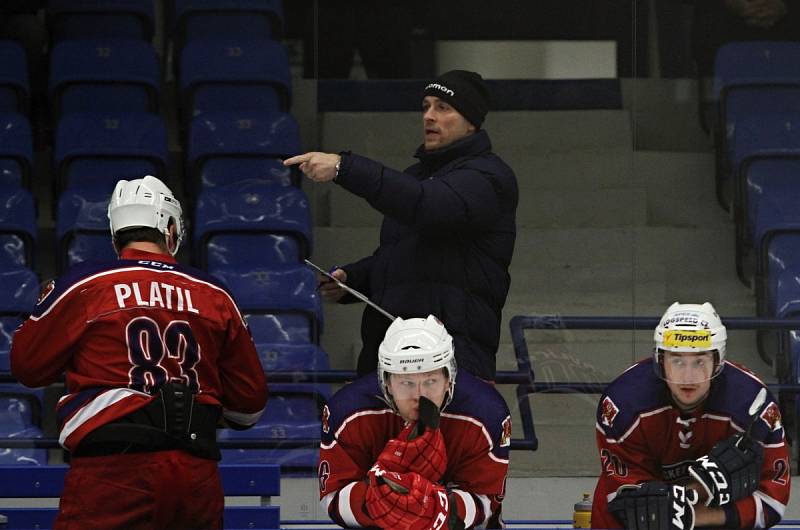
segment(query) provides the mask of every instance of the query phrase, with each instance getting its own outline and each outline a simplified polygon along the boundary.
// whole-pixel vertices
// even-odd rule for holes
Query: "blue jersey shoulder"
[[[495,445],[495,451],[503,451],[503,457],[507,458],[507,449],[510,442],[511,431],[510,414],[507,404],[495,387],[465,371],[458,371],[453,399],[443,412],[449,414],[468,416],[480,422],[488,432]]]
[[[653,359],[649,358],[632,366],[621,374],[608,385],[600,399],[596,414],[597,423],[611,438],[617,438],[626,432],[641,413],[658,409],[671,404],[668,388],[663,380],[658,377],[653,366]]]
[[[778,443],[783,435],[780,411],[775,398],[771,392],[767,391],[765,403],[756,411],[757,415],[750,416],[749,411],[757,395],[764,385],[759,379],[744,368],[732,363],[726,362],[724,368],[712,382],[710,394],[705,406],[706,413],[729,417],[740,428],[745,430],[753,423],[752,434],[754,438],[769,443]]]
[[[333,395],[328,403],[328,411],[327,426],[330,436],[334,435],[343,422],[357,412],[364,410],[374,410],[391,409],[383,399],[378,379],[377,374],[368,374],[344,386]],[[323,437],[327,434],[323,431]]]

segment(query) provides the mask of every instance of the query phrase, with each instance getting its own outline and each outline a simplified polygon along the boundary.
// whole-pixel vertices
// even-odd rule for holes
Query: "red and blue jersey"
[[[229,292],[215,279],[199,270],[178,265],[171,256],[126,249],[118,262],[78,265],[46,287],[30,317],[14,334],[11,353],[11,367],[13,375],[28,387],[44,386],[57,381],[65,372],[67,393],[59,402],[57,410],[60,442],[65,449],[74,450],[85,435],[100,426],[122,417],[144,406],[153,399],[153,393],[165,382],[177,380],[191,387],[197,403],[220,406],[227,421],[243,426],[253,425],[263,413],[267,397],[266,380],[248,328]]]
[[[726,361],[720,374],[712,380],[708,397],[701,406],[690,412],[683,412],[674,405],[667,384],[655,374],[652,359],[647,359],[629,368],[608,386],[599,403],[597,411],[596,438],[601,460],[601,470],[594,496],[592,514],[592,528],[622,528],[621,524],[608,510],[607,505],[621,485],[651,481],[682,482],[688,479],[688,465],[696,459],[709,453],[716,443],[747,429],[754,420],[751,436],[764,446],[764,461],[758,490],[748,497],[736,501],[734,506],[742,528],[766,528],[777,524],[782,518],[789,499],[790,483],[789,453],[777,401],[770,393],[757,418],[750,417],[747,411],[764,385],[757,377],[743,367]]]
[[[445,442],[448,462],[442,483],[454,493],[459,516],[467,528],[484,524],[489,528],[499,528],[500,511],[507,472],[511,434],[511,418],[505,401],[493,386],[461,370],[457,376],[453,400],[441,412],[440,427]],[[344,527],[367,527],[373,524],[364,506],[367,485],[364,479],[389,440],[397,437],[405,425],[403,418],[384,402],[377,375],[369,374],[344,387],[333,396],[323,415],[319,473],[320,498],[322,506],[336,523]]]

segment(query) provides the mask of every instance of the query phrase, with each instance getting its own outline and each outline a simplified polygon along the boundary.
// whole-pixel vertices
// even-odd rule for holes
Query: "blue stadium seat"
[[[173,35],[174,47],[177,57],[187,41],[226,38],[266,39],[281,40],[283,25],[283,9],[281,0],[175,0],[173,17],[174,22]]]
[[[58,124],[54,148],[54,170],[57,194],[70,187],[107,189],[110,194],[116,181],[122,178],[139,178],[148,174],[163,178],[167,172],[168,151],[166,127],[161,117],[148,113],[123,112],[115,113],[72,113],[63,117]]]
[[[279,264],[295,262],[310,255],[312,243],[311,221],[307,197],[301,190],[293,187],[280,187],[263,180],[247,180],[203,190],[196,204],[194,234],[193,238],[196,260],[199,266],[210,271],[231,265],[261,267],[267,264]]]
[[[241,180],[264,179],[285,186],[299,183],[299,174],[282,165],[282,159],[299,154],[302,150],[298,124],[290,114],[279,112],[228,112],[204,112],[192,119],[188,137],[187,158],[187,185],[198,188],[212,187]]]
[[[0,187],[4,188],[21,186],[29,188],[33,159],[33,143],[30,123],[24,115],[12,112],[0,112]]]
[[[28,190],[21,188],[0,188],[0,202],[3,206],[0,210],[0,266],[7,267],[27,266],[32,268],[34,264],[34,257],[33,250],[37,235],[36,209],[33,197]]]
[[[771,196],[761,200],[755,224],[754,241],[756,268],[756,298],[758,315],[774,315],[778,280],[782,272],[800,266],[800,213],[793,198],[784,196]]]
[[[234,39],[230,40],[189,41],[181,52],[179,85],[183,110],[183,124],[187,127],[192,117],[202,112],[222,110],[273,111],[289,111],[291,97],[290,74],[287,52],[282,44],[274,41]]]
[[[94,262],[111,261],[117,259],[112,243],[107,212],[110,190],[85,189],[67,189],[59,197],[56,232],[58,244],[57,262],[60,271],[78,263],[88,261]]]
[[[319,343],[319,337],[322,331],[323,317],[321,302],[317,289],[316,275],[303,265],[266,269],[241,269],[233,267],[225,267],[211,272],[229,288],[251,327],[258,328],[258,340],[267,343]]]
[[[712,94],[712,102],[717,108],[714,130],[717,159],[717,193],[721,203],[726,206],[722,191],[731,172],[726,159],[730,135],[737,120],[753,111],[769,110],[781,111],[797,107],[798,88],[800,88],[800,42],[728,42],[719,49],[715,61]]]
[[[746,217],[744,224],[746,241],[750,244],[753,239],[755,231],[755,220],[763,207],[760,203],[761,199],[782,195],[794,196],[800,201],[800,159],[784,158],[777,157],[752,160],[747,169],[745,176],[746,191],[743,197],[745,207],[744,212]]]
[[[9,355],[14,332],[20,324],[24,321],[34,308],[40,291],[40,283],[37,275],[31,268],[15,266],[17,267],[0,267],[0,372],[8,372],[10,368]]]
[[[18,112],[26,115],[29,111],[30,93],[27,64],[25,50],[18,42],[10,40],[0,40],[0,88],[0,112]]]
[[[158,112],[160,83],[160,65],[155,49],[147,42],[136,40],[112,39],[65,40],[55,45],[51,53],[49,88],[49,99],[55,118],[70,112],[103,111]]]
[[[259,422],[251,429],[240,431],[225,429],[219,431],[219,439],[268,440],[319,439],[321,431],[321,418],[322,408],[327,401],[325,397],[291,384],[271,384],[267,409]],[[291,473],[295,471],[309,471],[317,469],[319,449],[315,448],[239,449],[226,449],[222,451],[223,455],[222,463],[275,463],[280,465],[282,474]]]
[[[748,116],[738,120],[730,143],[731,161],[733,180],[733,209],[736,226],[736,258],[737,270],[743,281],[747,283],[747,274],[744,270],[743,263],[750,246],[749,216],[754,206],[749,195],[751,188],[748,183],[750,172],[754,169],[756,175],[762,173],[764,169],[772,170],[777,167],[773,160],[800,160],[800,130],[794,130],[800,126],[800,112],[772,113],[765,112],[755,116]],[[767,181],[772,181],[773,175],[766,175]]]
[[[41,423],[41,416],[44,397],[42,389],[29,389],[19,384],[0,384],[0,438],[42,438]],[[0,447],[0,465],[42,465],[47,464],[47,449],[24,448],[14,449]]]
[[[100,38],[117,38],[138,39],[150,42],[153,38],[155,25],[155,8],[153,0],[48,0],[47,9],[52,41]]]

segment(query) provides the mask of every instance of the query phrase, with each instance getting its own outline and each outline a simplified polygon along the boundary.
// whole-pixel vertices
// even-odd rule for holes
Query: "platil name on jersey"
[[[143,282],[141,286],[138,281],[129,284],[125,283],[115,284],[114,289],[118,305],[122,309],[135,306],[146,307],[158,307],[199,314],[199,310],[193,306],[192,301],[191,290],[160,282]]]

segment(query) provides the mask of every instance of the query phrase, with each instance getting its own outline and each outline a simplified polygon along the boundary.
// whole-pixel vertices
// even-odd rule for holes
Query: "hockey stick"
[[[318,272],[334,282],[340,287],[357,298],[375,309],[390,320],[394,321],[395,317],[373,302],[360,292],[348,286],[339,280],[330,273],[326,271],[307,259],[303,261]]]
[[[758,419],[766,400],[767,393],[767,389],[762,387],[754,399],[747,413],[751,416],[751,421],[742,439],[750,439],[751,430]]]
[[[426,428],[438,429],[440,421],[440,410],[433,402],[424,396],[419,396],[419,416],[416,425],[409,434],[407,440],[411,441],[425,432]],[[406,488],[389,479],[384,476],[379,478],[393,490],[398,493],[404,494],[409,492]]]

